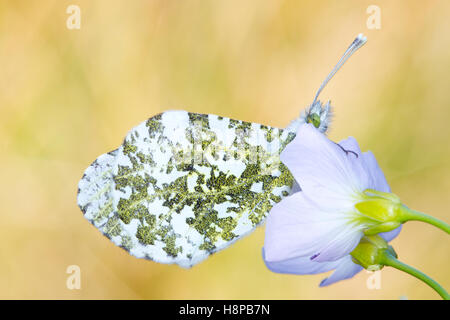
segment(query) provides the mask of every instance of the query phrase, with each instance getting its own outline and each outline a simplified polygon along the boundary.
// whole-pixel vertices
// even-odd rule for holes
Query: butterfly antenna
[[[367,39],[363,34],[359,34],[354,40],[345,52],[336,65],[329,74],[323,82],[318,90],[316,94],[313,102],[312,105],[316,105],[315,104],[319,95],[323,89],[336,73],[344,64],[350,57],[353,53],[354,53],[366,43]]]

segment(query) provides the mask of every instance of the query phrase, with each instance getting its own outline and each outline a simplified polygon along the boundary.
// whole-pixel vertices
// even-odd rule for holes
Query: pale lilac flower
[[[388,242],[397,236],[400,230],[399,223],[394,223],[384,216],[377,213],[372,215],[363,210],[357,210],[356,204],[371,201],[384,201],[384,193],[389,196],[390,189],[383,174],[371,152],[362,153],[355,139],[351,137],[337,144],[331,141],[311,124],[304,124],[299,129],[296,137],[281,154],[281,160],[289,169],[298,183],[301,190],[294,193],[273,207],[266,221],[266,231],[263,258],[268,268],[275,272],[297,274],[316,274],[336,269],[330,277],[321,282],[322,287],[340,280],[352,277],[363,268],[357,264],[353,263],[350,254],[368,230],[391,231],[379,234]]]

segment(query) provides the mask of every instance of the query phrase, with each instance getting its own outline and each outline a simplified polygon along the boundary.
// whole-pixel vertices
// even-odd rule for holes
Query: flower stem
[[[404,218],[402,222],[411,221],[421,221],[430,224],[439,228],[448,234],[450,234],[450,225],[441,220],[438,219],[420,212],[404,207],[403,213],[404,217]]]
[[[403,263],[398,260],[390,253],[385,249],[381,257],[381,263],[386,266],[390,266],[397,269],[407,273],[413,276],[422,281],[428,285],[432,288],[445,300],[450,300],[450,295],[446,292],[444,288],[435,281],[420,271],[410,266]]]

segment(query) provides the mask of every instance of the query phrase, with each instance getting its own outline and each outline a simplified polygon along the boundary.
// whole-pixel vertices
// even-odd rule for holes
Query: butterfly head
[[[300,118],[301,122],[308,123],[312,123],[318,130],[322,132],[326,132],[331,122],[332,116],[332,107],[329,101],[324,105],[318,100],[313,103],[307,108],[303,111]]]

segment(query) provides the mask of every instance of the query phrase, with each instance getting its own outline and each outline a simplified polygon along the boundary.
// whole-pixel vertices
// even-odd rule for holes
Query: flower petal
[[[304,275],[305,274],[314,274],[326,272],[336,268],[339,264],[340,260],[329,262],[325,262],[321,263],[313,261],[311,261],[309,257],[300,257],[279,261],[267,261],[265,255],[265,250],[263,247],[262,251],[263,259],[267,268],[273,272],[279,273]]]
[[[399,226],[399,227],[391,231],[378,234],[382,237],[382,238],[388,242],[392,241],[393,239],[397,237],[400,232],[402,228],[402,225]]]
[[[352,262],[351,256],[347,256],[340,260],[339,259],[339,264],[336,269],[331,275],[331,276],[325,279],[320,283],[320,287],[327,286],[341,280],[351,278],[363,269],[363,267]]]
[[[339,259],[348,254],[352,252],[354,248],[358,245],[363,235],[362,227],[355,225],[346,225],[344,230],[340,230],[339,234],[333,239],[323,248],[317,253],[311,257],[311,260],[319,262],[332,261]]]
[[[373,189],[385,192],[389,192],[391,191],[383,172],[379,166],[375,157],[371,151],[369,151],[362,153],[357,142],[352,136],[338,143],[345,149],[351,151],[355,153],[362,158],[362,161],[366,171],[369,175],[369,185],[366,187]]]
[[[300,127],[294,140],[287,145],[280,156],[281,161],[286,165],[300,185],[301,189],[309,196],[319,199],[323,197],[325,202],[332,202],[335,208],[349,207],[353,199],[348,199],[356,193],[361,192],[368,187],[369,175],[367,172],[361,157],[354,150],[347,150],[341,146],[331,141],[311,124],[305,124]]]
[[[361,155],[361,151],[359,146],[355,138],[351,137],[347,137],[349,138],[343,140],[338,143],[342,148],[348,152],[350,152],[355,153],[358,157]]]
[[[369,188],[385,192],[391,192],[390,188],[387,182],[383,172],[379,166],[377,162],[375,157],[371,151],[369,151],[362,154],[362,157],[364,161],[368,171],[370,175],[370,180],[371,180]]]
[[[319,204],[306,196],[303,192],[299,192],[285,198],[273,207],[266,221],[265,240],[265,250],[266,260],[273,262],[286,260],[296,258],[302,256],[311,257],[316,254],[318,261],[325,261],[336,260],[351,252],[356,245],[362,235],[361,230],[350,225],[350,220],[348,216],[337,213],[329,212],[325,210],[321,210]],[[356,231],[359,231],[359,235],[355,235]]]

